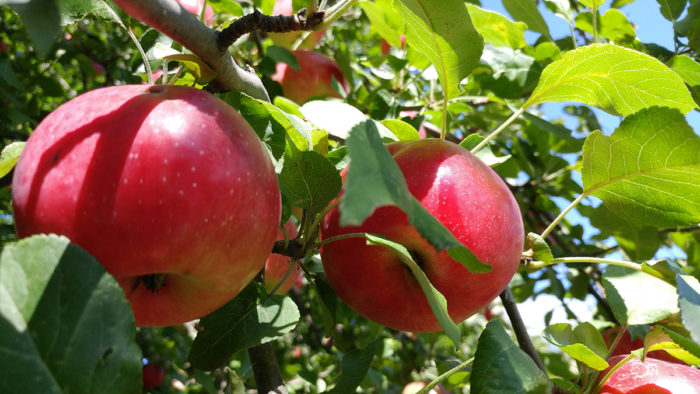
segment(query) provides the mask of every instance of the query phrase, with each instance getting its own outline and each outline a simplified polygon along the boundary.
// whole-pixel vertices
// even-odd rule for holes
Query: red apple
[[[293,32],[279,33],[270,33],[269,36],[275,45],[291,49],[296,40],[303,34],[303,31],[291,31]],[[273,16],[281,15],[290,16],[294,14],[292,0],[277,0],[274,5],[272,13]],[[297,49],[311,49],[315,48],[322,38],[326,30],[314,31],[299,45]]]
[[[0,52],[8,52],[9,50],[9,48],[7,44],[4,40],[0,39]]]
[[[177,0],[178,3],[187,11],[199,17],[200,16],[206,0]],[[208,3],[204,13],[204,22],[208,25],[213,25],[215,21],[216,17],[212,8]]]
[[[653,358],[646,358],[644,362],[633,357],[612,374],[600,390],[599,394],[621,394],[625,393],[644,394],[700,394],[700,370],[684,365],[671,363]],[[607,360],[611,367],[600,374],[600,380],[607,374],[608,370],[624,359],[628,355],[618,355]]]
[[[291,258],[280,254],[272,253],[268,258],[265,266],[264,277],[265,287],[268,292],[272,291],[282,279],[293,262]],[[291,272],[277,290],[274,294],[286,294],[295,284],[300,276],[302,276],[302,272],[299,266],[295,264]],[[297,235],[297,230],[292,221],[287,221],[285,228],[288,238],[293,240]],[[285,236],[281,230],[278,230],[277,239],[284,240]]]
[[[164,377],[164,371],[162,366],[154,363],[150,363],[143,366],[142,373],[143,389],[148,390],[156,387],[162,384]]]
[[[418,382],[412,382],[407,384],[402,390],[402,394],[416,394],[425,387],[429,383],[420,381]],[[438,385],[432,388],[427,394],[450,394],[450,392],[444,389],[442,385],[438,384]]]
[[[248,123],[230,106],[207,92],[184,86],[125,85],[94,90],[65,103],[45,118],[30,137],[15,169],[12,190],[16,229],[20,237],[41,233],[63,234],[94,255],[119,282],[131,304],[138,326],[172,325],[204,316],[230,300],[253,279],[263,266],[275,240],[280,218],[281,204],[277,179],[267,151]]]
[[[633,341],[628,331],[626,329],[617,345],[612,351],[610,355],[611,357],[623,354],[628,354],[633,351],[644,347],[644,338],[638,338]],[[657,350],[648,352],[646,356],[674,363],[685,364],[683,361],[672,356],[663,350]],[[604,340],[607,346],[611,345],[618,333],[621,327],[617,326],[615,327],[610,327],[604,330],[602,334]]]
[[[490,273],[472,274],[461,264],[451,259],[445,251],[438,252],[422,237],[400,209],[392,206],[380,207],[360,226],[339,227],[340,208],[334,208],[322,222],[321,234],[323,239],[349,233],[364,232],[381,234],[406,246],[432,283],[447,299],[448,311],[455,322],[460,322],[483,308],[506,287],[518,267],[523,246],[523,225],[518,205],[506,185],[495,172],[465,149],[453,143],[436,138],[391,144],[388,148],[402,171],[411,192],[427,209],[482,261],[492,266]],[[393,252],[380,246],[367,246],[364,238],[349,238],[322,245],[321,254],[324,269],[330,283],[340,298],[353,309],[371,320],[395,329],[418,332],[433,332],[441,329],[416,279]]]
[[[381,53],[385,56],[389,54],[391,47],[391,46],[386,40],[382,38],[380,43]],[[405,37],[402,33],[400,36],[400,48],[398,48],[404,50],[405,46]]]
[[[275,74],[271,78],[281,84],[284,92],[284,96],[300,104],[314,97],[341,97],[332,87],[331,82],[333,77],[339,82],[346,92],[348,91],[348,86],[338,65],[332,60],[316,52],[307,50],[298,50],[292,52],[297,58],[300,68],[298,72],[285,63],[278,63]]]

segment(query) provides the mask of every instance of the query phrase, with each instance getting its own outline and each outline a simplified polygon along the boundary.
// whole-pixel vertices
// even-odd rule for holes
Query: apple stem
[[[581,257],[564,257],[554,258],[552,262],[534,261],[526,264],[526,269],[535,270],[551,265],[562,263],[581,263],[606,264],[615,265],[643,272],[661,280],[666,281],[666,279],[661,275],[652,270],[653,271],[644,270],[642,265],[632,262],[627,261],[593,257],[579,256]]]
[[[312,249],[316,249],[323,245],[336,241],[344,239],[353,238],[366,238],[366,233],[347,233],[349,234],[344,234],[332,237],[319,241],[312,245]]]
[[[521,115],[526,111],[526,107],[522,107],[514,113],[502,124],[498,128],[492,132],[482,141],[478,145],[471,149],[471,153],[474,154],[485,146],[506,128],[512,123]]]
[[[473,363],[475,357],[472,357],[467,360],[463,362],[442,374],[434,379],[425,386],[419,391],[415,394],[422,394],[429,393],[432,388],[433,388],[448,378],[452,375],[458,372],[469,365]]]
[[[593,392],[589,390],[588,392],[592,392],[599,393],[602,388],[607,381],[615,371],[621,367],[633,357],[635,357],[631,353],[612,368],[606,374]]]
[[[445,140],[446,135],[448,108],[448,101],[447,96],[445,96],[443,101],[442,112],[442,124],[440,136],[440,139]]]
[[[130,38],[134,43],[142,58],[147,76],[147,81],[150,86],[154,83],[153,78],[152,71],[146,54],[137,38],[134,34],[123,22],[119,16],[110,6],[106,1],[103,5],[117,22],[127,33]]]
[[[585,193],[583,193],[578,197],[558,215],[546,229],[540,235],[541,238],[545,239],[548,235],[558,224],[565,216],[570,211],[584,199],[588,195]]]

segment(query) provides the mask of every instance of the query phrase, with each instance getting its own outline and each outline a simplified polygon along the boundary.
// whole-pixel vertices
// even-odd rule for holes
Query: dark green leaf
[[[267,48],[266,55],[273,59],[276,64],[281,62],[286,63],[296,71],[301,70],[297,59],[290,51],[285,48],[273,45]]]
[[[532,0],[503,0],[503,5],[510,15],[516,20],[523,22],[527,25],[529,30],[541,33],[551,41],[551,38],[548,26],[543,17],[537,8],[537,3]]]
[[[530,248],[534,253],[533,257],[537,260],[541,261],[550,265],[553,261],[553,256],[551,250],[545,240],[538,234],[531,232],[527,234],[527,241]]]
[[[688,0],[656,0],[660,8],[660,12],[663,17],[670,21],[674,21],[680,17],[684,10],[687,4]]]
[[[192,345],[188,358],[194,367],[204,370],[212,370],[223,365],[237,352],[261,344],[268,342],[289,332],[295,328],[299,320],[300,316],[297,306],[288,296],[273,295],[265,299],[262,303],[258,302],[257,284],[253,283],[247,287],[232,300],[211,314],[200,319],[200,326],[204,329],[199,332]]]
[[[375,123],[371,121],[364,121],[353,128],[347,141],[347,146],[351,161],[346,178],[340,206],[341,214],[340,220],[341,226],[360,225],[376,208],[386,205],[393,205],[402,209],[419,232],[438,250],[447,249],[450,256],[464,265],[472,272],[489,272],[491,267],[481,262],[464,246],[436,219],[410,193],[400,169],[380,139]]]
[[[317,213],[335,198],[339,194],[342,187],[342,180],[334,165],[321,155],[313,151],[305,151],[300,153],[298,161],[287,157],[279,177],[280,185],[285,194],[289,197],[293,205],[310,210],[311,213]]]
[[[566,323],[560,323],[552,325],[546,328],[544,334],[544,338],[551,343],[559,347],[560,349],[573,358],[598,371],[604,370],[609,366],[605,359],[607,355],[607,347],[599,331],[591,324],[586,322],[579,324],[573,331],[570,324]]]
[[[368,344],[364,349],[355,349],[350,351],[343,356],[341,374],[335,385],[328,393],[333,394],[353,393],[367,374],[371,363],[378,349],[382,339],[378,339]]]
[[[547,375],[540,370],[532,359],[517,346],[507,333],[499,319],[493,319],[486,326],[479,338],[471,375],[471,393],[494,393],[551,393],[552,387]]]
[[[0,259],[0,372],[0,393],[110,393],[141,392],[141,352],[135,341],[135,326],[131,308],[116,280],[91,256],[64,237],[39,235],[5,246]]]
[[[13,4],[12,6],[20,16],[29,35],[34,44],[37,53],[43,58],[47,57],[54,43],[60,32],[60,19],[59,12],[55,0],[31,0],[31,1]]]

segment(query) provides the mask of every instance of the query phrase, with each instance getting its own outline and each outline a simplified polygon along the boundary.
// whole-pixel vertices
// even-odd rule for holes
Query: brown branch
[[[274,349],[271,342],[255,346],[248,349],[248,353],[250,358],[258,393],[271,393],[288,394],[281,377],[279,366],[275,356]]]
[[[501,300],[506,311],[517,338],[520,348],[533,359],[535,363],[543,372],[547,373],[546,369],[535,348],[530,338],[518,309],[512,293],[509,287],[506,287],[500,295]]]
[[[220,90],[228,90],[242,92],[259,99],[269,101],[269,96],[260,79],[255,73],[248,72],[236,64],[230,53],[226,50],[220,49],[218,43],[218,32],[208,27],[192,14],[186,11],[174,0],[115,0],[116,4],[129,15],[154,28],[176,41],[204,60],[216,73],[216,87]]]
[[[310,17],[306,18],[306,9],[301,9],[296,15],[288,16],[281,15],[275,16],[270,16],[262,14],[257,8],[253,13],[244,16],[234,22],[218,34],[218,44],[220,50],[225,50],[243,35],[256,31],[281,33],[286,32],[302,30],[312,30],[323,21],[325,11],[320,11],[313,13]]]

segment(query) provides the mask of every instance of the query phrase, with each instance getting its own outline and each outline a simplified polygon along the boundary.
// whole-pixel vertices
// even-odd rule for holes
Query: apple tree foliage
[[[700,136],[685,118],[700,102],[700,2],[658,0],[646,11],[660,13],[674,33],[673,49],[639,41],[624,8],[633,1],[502,0],[507,15],[490,10],[491,1],[431,0],[344,0],[319,2],[328,11],[327,32],[315,50],[335,59],[349,83],[349,93],[334,84],[342,98],[296,104],[281,96],[280,85],[270,79],[279,61],[298,67],[288,48],[275,47],[262,31],[236,41],[230,50],[237,62],[252,67],[268,91],[270,102],[234,90],[217,93],[250,122],[275,161],[282,194],[284,223],[296,208],[305,280],[286,296],[268,295],[257,281],[225,306],[193,324],[159,328],[137,328],[117,284],[92,257],[63,237],[39,236],[17,241],[13,228],[10,182],[12,169],[34,127],[55,107],[83,92],[104,86],[145,82],[155,70],[158,82],[211,88],[219,75],[191,49],[122,12],[114,2],[103,0],[0,0],[0,263],[0,392],[138,392],[142,362],[163,364],[167,379],[151,392],[239,392],[264,385],[266,374],[249,350],[266,345],[278,367],[272,366],[289,392],[399,392],[406,383],[417,380],[439,382],[452,392],[591,392],[610,352],[599,332],[606,326],[621,325],[645,339],[645,350],[664,349],[692,366],[700,363]],[[345,223],[359,223],[381,204],[401,206],[424,237],[475,272],[488,269],[422,208],[402,185],[383,142],[417,139],[419,127],[430,137],[443,137],[470,149],[506,180],[520,206],[528,236],[520,269],[501,298],[494,301],[485,313],[454,325],[446,316],[444,300],[415,265],[411,266],[444,328],[443,333],[417,334],[387,329],[356,314],[336,297],[324,278],[318,254],[318,221],[342,188],[339,172],[353,159],[359,166],[349,174],[342,203]],[[220,29],[257,8],[269,15],[275,0],[208,0]],[[544,312],[545,332],[525,332],[516,310],[502,306],[540,299],[553,296],[559,305]],[[551,13],[570,26],[570,35],[554,37],[542,13]],[[368,242],[389,247],[410,265],[412,257],[397,243],[367,235]],[[593,308],[592,320],[579,317],[567,305],[573,300],[586,300]],[[619,117],[619,126],[607,132],[601,131],[601,111]],[[561,103],[559,116],[542,113],[547,103]],[[318,5],[318,1],[294,0],[294,9]],[[551,321],[556,310],[566,312],[567,322]],[[386,55],[380,50],[381,39],[393,46]]]

